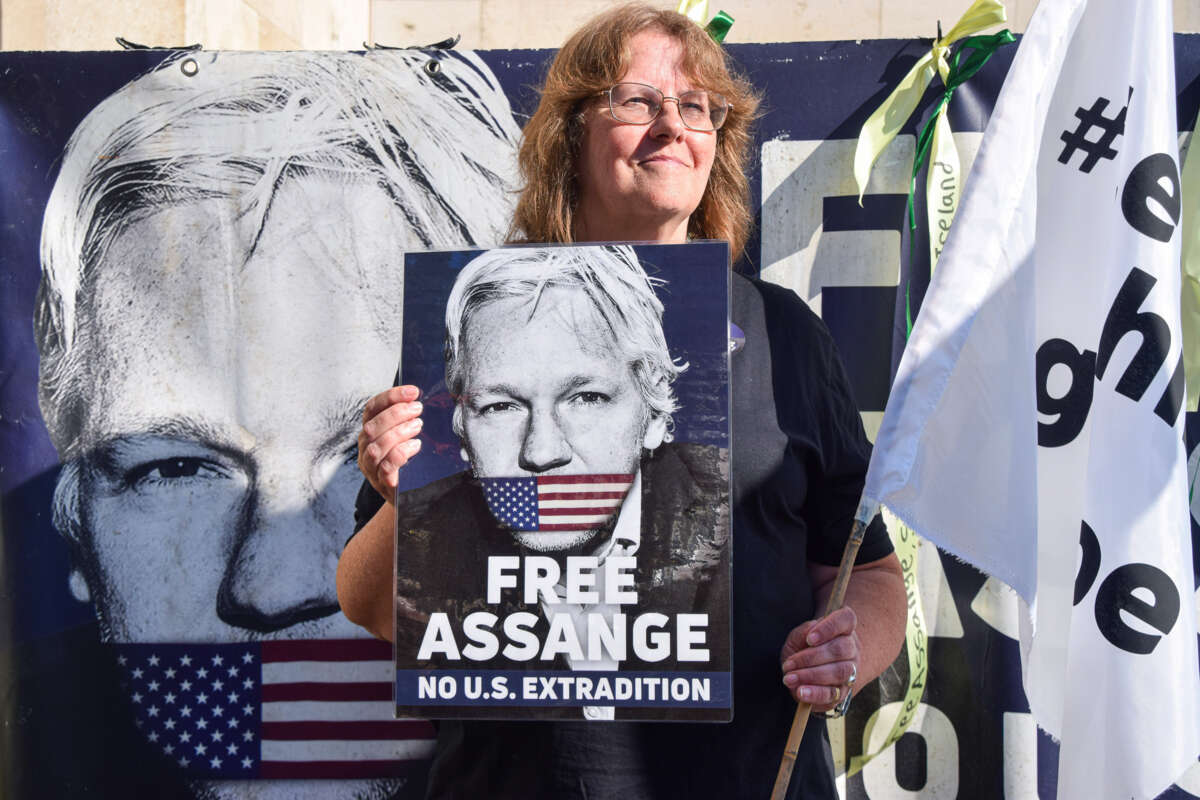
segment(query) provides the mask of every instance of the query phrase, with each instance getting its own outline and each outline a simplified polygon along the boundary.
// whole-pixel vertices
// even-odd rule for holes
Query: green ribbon
[[[930,50],[917,61],[887,98],[870,116],[862,126],[856,147],[853,167],[860,205],[868,183],[872,166],[914,112],[935,75],[942,79],[943,84],[948,82],[950,68],[947,57],[953,44],[1008,20],[1006,9],[999,0],[975,0],[949,32],[933,41]]]
[[[677,7],[677,13],[684,15],[699,25],[703,25],[703,29],[713,40],[719,44],[723,42],[734,21],[725,11],[719,11],[705,26],[703,21],[708,12],[708,0],[680,0]]]
[[[915,209],[915,193],[917,177],[928,162],[931,148],[937,139],[940,126],[944,124],[944,115],[954,91],[978,72],[987,62],[999,47],[1016,42],[1010,30],[1005,29],[994,34],[972,36],[963,40],[961,46],[953,57],[943,94],[929,119],[920,132],[910,180],[910,188],[906,206],[910,232],[910,265],[915,263],[915,248],[917,224]],[[912,317],[909,285],[905,287],[906,336],[912,334]],[[969,55],[963,61],[963,55],[969,51]],[[931,263],[931,272],[936,264]]]
[[[732,17],[722,10],[717,13],[708,23],[704,29],[714,41],[722,44],[734,21]]]

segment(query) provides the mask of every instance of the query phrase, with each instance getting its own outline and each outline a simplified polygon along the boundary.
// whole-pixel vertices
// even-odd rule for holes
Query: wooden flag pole
[[[771,800],[784,800],[788,788],[800,745],[811,711],[811,703],[799,702],[797,707],[771,795]],[[833,589],[824,612],[825,617],[842,606],[857,554],[863,540],[867,523],[855,518],[850,536],[846,543]]]

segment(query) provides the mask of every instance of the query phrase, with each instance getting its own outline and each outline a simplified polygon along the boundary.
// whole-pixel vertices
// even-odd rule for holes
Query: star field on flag
[[[435,732],[426,720],[396,720],[393,713],[391,645],[373,640],[290,640],[268,642],[197,644],[114,644],[116,658],[133,711],[135,723],[145,739],[192,777],[217,778],[373,778],[405,775],[410,765],[430,757]]]

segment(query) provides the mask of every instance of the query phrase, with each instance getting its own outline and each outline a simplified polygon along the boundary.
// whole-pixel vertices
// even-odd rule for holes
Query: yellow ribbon
[[[916,533],[901,522],[886,507],[882,512],[891,536],[902,569],[907,598],[906,650],[908,665],[908,684],[902,701],[901,710],[880,746],[873,752],[868,752],[874,722],[878,716],[872,716],[862,735],[862,755],[851,757],[846,776],[852,776],[862,770],[868,763],[898,740],[910,725],[924,695],[928,674],[927,629],[917,581],[917,563],[920,540]]]
[[[708,4],[707,0],[680,0],[677,9],[677,13],[684,15],[699,25],[704,26],[708,16]]]
[[[734,21],[725,11],[718,11],[716,15],[705,24],[705,19],[708,13],[708,5],[707,0],[680,0],[676,12],[686,16],[698,25],[718,44],[723,43]]]
[[[949,74],[948,56],[951,45],[961,39],[1008,20],[1006,11],[1000,0],[976,0],[946,35],[934,41],[931,50],[919,59],[892,93],[868,119],[860,132],[854,159],[854,174],[859,196],[860,206],[869,180],[871,168],[879,156],[911,116],[931,82],[935,73],[945,82]],[[937,145],[945,143],[947,148],[954,148],[952,136],[935,136],[934,153],[938,152]],[[946,122],[945,133],[949,135],[949,126]]]
[[[927,222],[929,229],[930,269],[932,274],[944,245],[956,211],[962,184],[960,161],[944,105],[938,112],[932,139],[930,158],[926,176]]]
[[[1197,137],[1197,129],[1200,125],[1198,118],[1189,141],[1188,152],[1182,168],[1181,182],[1182,206],[1181,226],[1182,236],[1181,265],[1182,269],[1181,302],[1183,348],[1186,383],[1187,411],[1195,411],[1200,394],[1200,207],[1200,141]]]
[[[863,125],[855,150],[854,173],[861,206],[873,164],[911,116],[936,74],[946,85],[950,75],[949,53],[953,43],[1007,21],[1006,9],[999,0],[976,0],[947,34],[935,40],[930,50],[910,70],[897,87]],[[923,697],[928,675],[927,636],[923,608],[917,585],[918,535],[885,511],[897,555],[901,562],[907,597],[906,649],[909,669],[909,676],[901,711],[881,745],[873,752],[868,752],[871,730],[864,731],[862,756],[851,757],[847,775],[852,776],[901,737],[910,724]],[[948,104],[942,103],[936,113],[926,180],[927,217],[929,228],[930,270],[934,270],[956,211],[962,184],[960,161],[946,112]]]

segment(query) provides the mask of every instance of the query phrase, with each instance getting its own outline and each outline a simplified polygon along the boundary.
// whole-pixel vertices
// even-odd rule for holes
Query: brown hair
[[[660,31],[682,43],[684,72],[704,88],[723,94],[733,106],[719,132],[713,168],[704,195],[689,220],[688,235],[693,238],[729,240],[734,262],[741,256],[752,222],[746,166],[749,158],[750,130],[760,98],[745,80],[732,74],[725,50],[708,36],[698,24],[680,14],[637,3],[622,6],[595,17],[572,36],[558,52],[547,73],[538,108],[524,128],[518,159],[523,183],[509,236],[513,241],[562,243],[574,241],[574,216],[578,203],[577,165],[583,133],[583,103],[621,80],[629,66],[631,37],[647,29]]]

